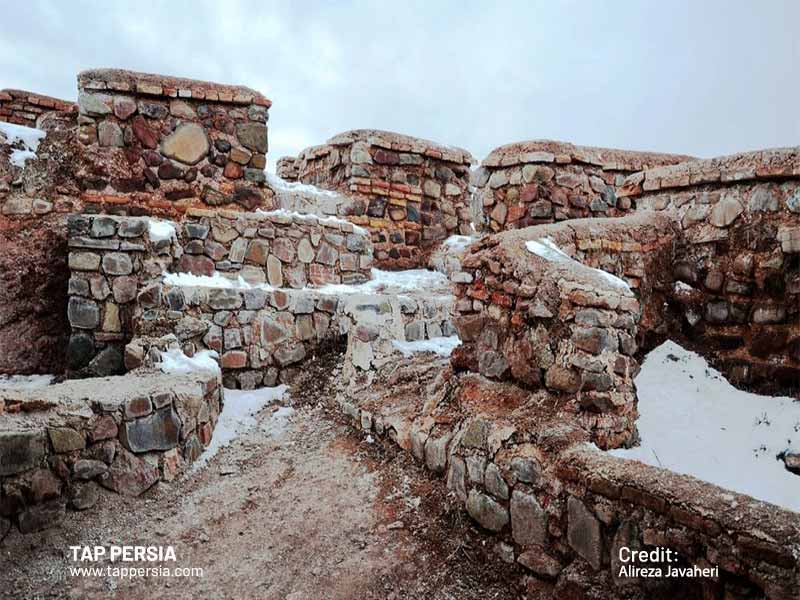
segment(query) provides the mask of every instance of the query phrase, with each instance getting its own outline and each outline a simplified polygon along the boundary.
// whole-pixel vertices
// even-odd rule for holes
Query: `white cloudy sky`
[[[751,149],[800,143],[800,36],[800,2],[793,0],[628,0],[530,0],[526,2],[407,1],[183,2],[122,1],[84,2],[0,0],[0,87],[20,88],[74,99],[76,72],[95,67],[116,67],[247,85],[272,98],[269,162],[348,129],[369,127],[392,130],[464,147],[480,158],[497,145],[525,139],[552,138],[581,144],[693,154],[705,157]]]

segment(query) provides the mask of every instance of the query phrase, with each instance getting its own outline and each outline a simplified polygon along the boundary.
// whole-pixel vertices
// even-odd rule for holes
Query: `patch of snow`
[[[602,270],[587,266],[564,253],[550,238],[546,237],[535,240],[530,240],[526,242],[526,249],[530,252],[547,260],[553,262],[572,263],[582,269],[587,269],[600,276],[613,286],[624,290],[631,293],[629,285],[622,279]]]
[[[273,412],[270,419],[262,425],[261,430],[272,437],[278,436],[286,430],[290,418],[294,415],[296,411],[292,407],[280,406],[277,411]]]
[[[681,281],[676,281],[674,284],[674,292],[688,292],[695,291],[693,287]]]
[[[307,213],[302,213],[282,208],[270,211],[264,211],[260,209],[256,211],[258,214],[270,216],[280,216],[308,221],[316,220],[320,223],[325,223],[334,225],[351,224],[350,222],[333,216],[323,217],[318,215]],[[360,234],[364,235],[368,234],[367,230],[359,226],[353,225],[353,231]]]
[[[176,286],[195,287],[227,288],[232,289],[251,289],[256,288],[270,290],[275,288],[266,284],[251,284],[246,281],[239,275],[237,279],[232,279],[225,276],[216,270],[212,276],[196,275],[189,273],[162,273],[162,279],[163,283]]]
[[[34,388],[40,388],[52,384],[56,376],[48,374],[46,375],[4,375],[0,376],[0,387]]]
[[[306,194],[324,197],[337,197],[338,193],[328,190],[322,189],[312,185],[304,183],[287,181],[283,179],[275,174],[265,171],[267,182],[274,190],[292,193]]]
[[[238,437],[255,428],[257,424],[256,415],[267,406],[284,395],[289,388],[285,385],[274,387],[268,387],[255,390],[244,390],[224,389],[224,404],[212,436],[211,442],[192,466],[189,472],[194,473],[204,468],[213,457],[223,448],[229,445]],[[290,416],[295,413],[293,409],[287,407],[283,407],[272,415],[265,427],[273,426],[273,430],[267,432],[276,435],[284,430]]]
[[[372,279],[361,284],[352,285],[338,284],[330,284],[316,288],[319,292],[331,294],[365,293],[370,294],[390,290],[400,292],[411,292],[421,290],[428,291],[450,287],[448,278],[443,273],[421,269],[413,269],[401,271],[386,271],[373,268],[371,271]]]
[[[777,455],[785,451],[800,452],[800,401],[787,397],[769,397],[738,390],[729,383],[700,356],[668,340],[647,356],[635,381],[639,399],[637,424],[641,438],[641,446],[609,451],[616,456],[670,469],[758,499],[800,512],[800,477],[789,472]]]
[[[25,149],[13,149],[10,158],[11,164],[18,167],[24,167],[26,161],[32,158],[36,158],[36,152],[41,141],[46,136],[46,132],[41,130],[4,122],[0,122],[0,131],[6,136],[6,143],[10,145],[19,142],[24,145]]]
[[[451,336],[447,337],[436,337],[424,340],[410,341],[393,340],[392,345],[406,357],[419,352],[432,352],[440,356],[446,357],[451,355],[452,351],[461,344],[461,340],[456,336]]]
[[[174,223],[170,221],[165,221],[150,219],[149,222],[149,237],[152,242],[157,242],[176,238],[176,227]]]
[[[478,237],[476,236],[452,235],[445,239],[443,242],[444,245],[455,249],[460,251],[465,250],[468,246],[477,241]]]
[[[219,356],[217,352],[212,350],[203,350],[196,352],[193,357],[189,357],[183,353],[180,349],[174,348],[161,353],[161,361],[159,365],[162,372],[177,374],[183,374],[198,371],[208,371],[219,373],[220,369],[219,365],[216,360]]]

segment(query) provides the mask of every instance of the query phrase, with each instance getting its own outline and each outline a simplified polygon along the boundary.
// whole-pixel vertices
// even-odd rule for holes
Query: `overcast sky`
[[[210,2],[81,2],[0,0],[0,87],[20,88],[74,100],[77,72],[86,68],[115,67],[251,86],[271,98],[269,162],[325,140],[338,132],[356,128],[388,129],[466,148],[480,159],[498,145],[527,139],[548,138],[589,145],[693,154],[703,157],[800,143],[800,2],[793,0],[739,1],[683,0],[476,2],[460,1],[392,2],[237,2],[229,0]]]

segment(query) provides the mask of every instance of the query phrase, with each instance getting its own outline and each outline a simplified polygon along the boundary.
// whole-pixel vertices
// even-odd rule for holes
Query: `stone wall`
[[[797,514],[680,474],[611,456],[588,445],[590,433],[565,400],[543,389],[535,393],[508,383],[488,380],[475,374],[452,373],[444,359],[418,358],[385,363],[374,385],[339,398],[340,408],[366,433],[393,441],[436,475],[446,479],[448,489],[487,535],[499,560],[520,564],[529,574],[526,592],[532,597],[579,598],[762,598],[787,600],[800,594],[797,551],[800,546],[800,518]],[[620,577],[619,548],[652,550],[655,545],[672,551],[677,559],[669,567],[719,568],[716,575],[701,577]],[[655,566],[634,560],[636,568]]]
[[[21,90],[5,89],[0,91],[0,121],[8,122],[33,128],[39,127],[44,116],[48,113],[65,113],[74,114],[78,111],[75,103]]]
[[[287,158],[281,159],[279,175],[352,196],[355,200],[343,215],[354,223],[368,228],[372,233],[376,263],[380,268],[401,269],[425,266],[430,253],[443,240],[453,234],[472,234],[472,218],[469,211],[469,170],[473,159],[468,151],[394,133],[371,130],[356,130],[337,135],[323,145],[305,149],[293,163]]]
[[[71,375],[103,376],[123,373],[123,347],[131,340],[134,330],[133,320],[135,306],[147,301],[153,292],[147,285],[170,268],[179,252],[173,224],[159,221],[159,226],[166,229],[166,236],[152,229],[156,222],[146,217],[121,217],[94,215],[73,215],[68,218],[69,238],[68,266],[70,273],[66,311],[72,331],[67,349],[67,367]]]
[[[676,282],[670,302],[678,320],[674,335],[684,337],[697,350],[707,357],[735,384],[768,392],[797,393],[800,389],[800,213],[800,153],[796,148],[748,153],[650,170],[629,177],[619,192],[620,197],[630,199],[642,210],[654,210],[670,215],[682,228],[682,243],[676,246],[672,275]]]
[[[196,460],[210,441],[223,401],[219,373],[197,372],[188,375],[171,375],[145,370],[119,377],[71,381],[42,388],[0,388],[0,539],[14,522],[24,534],[51,527],[63,519],[67,506],[78,511],[91,508],[98,499],[99,486],[127,496],[139,496],[160,480],[171,481],[185,466]]]
[[[250,284],[268,283],[274,287],[302,288],[308,285],[343,284],[360,283],[369,280],[372,263],[372,245],[367,231],[341,219],[320,217],[281,210],[269,212],[247,213],[190,209],[182,225],[182,245],[184,253],[176,267],[177,271],[209,276],[217,271],[229,276],[240,276]]]
[[[628,175],[652,167],[677,163],[693,159],[686,156],[576,146],[568,143],[549,141],[531,141],[506,145],[493,150],[472,174],[472,182],[475,187],[473,203],[476,224],[481,230],[493,232],[576,218],[621,216],[630,212],[632,207],[629,197],[617,198],[616,190]]]
[[[249,88],[116,70],[83,71],[78,77],[79,139],[85,146],[90,166],[78,174],[86,191],[82,198],[106,211],[125,206],[129,214],[155,214],[176,215],[190,206],[206,207],[236,205],[250,211],[258,207],[273,208],[272,193],[265,183],[264,167],[266,162],[268,109],[272,102]]]
[[[606,220],[578,220],[565,224],[544,225],[493,235],[474,244],[462,262],[463,271],[456,286],[456,326],[463,344],[452,357],[455,365],[494,379],[509,379],[526,388],[543,389],[571,399],[593,433],[593,441],[604,448],[632,443],[635,439],[636,399],[633,379],[638,372],[637,352],[640,327],[649,323],[659,324],[663,292],[670,289],[671,279],[660,276],[668,271],[676,232],[669,217],[651,213]]]

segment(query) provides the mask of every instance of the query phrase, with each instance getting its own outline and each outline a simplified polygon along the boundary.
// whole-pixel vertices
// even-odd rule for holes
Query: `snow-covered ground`
[[[224,405],[213,433],[211,442],[191,468],[190,472],[194,473],[205,467],[212,458],[223,448],[227,446],[242,435],[255,428],[257,424],[256,415],[263,409],[283,396],[287,391],[288,387],[284,384],[276,387],[269,387],[252,390],[244,390],[224,389]],[[284,406],[273,412],[268,420],[262,425],[262,429],[271,436],[279,435],[286,427],[290,418],[295,412],[293,408]]]
[[[451,355],[453,350],[462,343],[457,335],[447,337],[436,337],[424,340],[410,341],[393,340],[392,345],[405,356],[410,356],[415,353],[422,352],[432,352],[440,356],[446,357]]]
[[[56,376],[53,375],[0,375],[0,387],[11,387],[34,388],[38,388],[47,386],[51,384]]]
[[[41,141],[46,136],[46,132],[37,129],[4,122],[0,122],[0,130],[5,136],[8,144],[20,142],[24,145],[25,149],[14,149],[10,156],[10,164],[20,167],[24,167],[25,162],[31,158],[36,158],[36,152]]]
[[[152,242],[156,242],[176,238],[176,226],[174,222],[151,219],[149,221],[149,237]]]
[[[637,422],[642,444],[636,448],[612,450],[611,454],[690,475],[725,488],[800,512],[800,477],[789,472],[777,455],[785,451],[800,452],[800,400],[784,397],[767,397],[738,390],[731,385],[700,356],[668,340],[647,356],[635,381],[638,393],[640,417]]]

